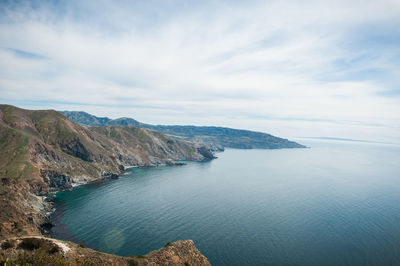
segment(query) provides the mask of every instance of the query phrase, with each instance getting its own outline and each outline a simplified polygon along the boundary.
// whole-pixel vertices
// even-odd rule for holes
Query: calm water
[[[183,239],[193,239],[201,252],[215,265],[400,265],[400,146],[331,142],[303,142],[313,148],[288,150],[228,150],[218,155],[219,159],[206,163],[190,163],[186,166],[138,169],[118,180],[98,186],[80,187],[72,191],[58,193],[57,198],[61,203],[55,219],[60,219],[54,230],[55,237],[75,240],[93,248],[121,255],[144,254],[161,247],[168,241]]]

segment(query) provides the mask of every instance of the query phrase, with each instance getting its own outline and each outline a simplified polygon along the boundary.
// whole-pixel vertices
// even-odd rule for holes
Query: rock
[[[105,179],[118,179],[119,177],[119,175],[114,173],[106,172],[102,174]]]
[[[49,186],[49,187],[57,189],[68,189],[72,188],[72,183],[73,183],[72,179],[68,176],[57,172],[52,170],[46,170],[40,169],[40,174],[43,179]]]
[[[205,146],[201,146],[197,148],[197,150],[205,159],[203,160],[210,160],[215,159],[215,157],[213,153],[212,153],[210,149]]]
[[[59,144],[62,151],[73,156],[81,159],[88,162],[93,162],[92,155],[86,148],[78,137],[76,137],[70,141],[66,140],[62,140]]]
[[[169,243],[164,247],[158,250],[153,251],[146,255],[146,258],[150,264],[154,263],[156,265],[211,265],[205,256],[201,254],[199,250],[195,246],[193,240],[181,240],[171,243]]]
[[[42,229],[47,231],[51,229],[51,228],[55,226],[55,224],[51,223],[53,222],[47,221],[40,225],[40,226]]]

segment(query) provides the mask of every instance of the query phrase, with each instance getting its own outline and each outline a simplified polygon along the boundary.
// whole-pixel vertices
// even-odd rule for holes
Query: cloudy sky
[[[288,138],[307,137],[336,137],[400,143],[400,0],[352,1],[200,1],[196,0],[66,1],[0,1],[0,102],[32,109],[81,110],[100,116],[117,117],[131,117],[147,123],[164,124],[218,125],[262,131]]]

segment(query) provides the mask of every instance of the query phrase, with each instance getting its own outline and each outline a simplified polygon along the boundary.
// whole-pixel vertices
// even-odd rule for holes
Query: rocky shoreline
[[[60,210],[55,210],[55,204],[54,195],[58,192],[72,189],[77,186],[84,185],[99,185],[105,182],[111,182],[132,169],[127,168],[119,174],[111,173],[102,173],[101,178],[80,183],[68,182],[61,186],[54,188],[39,196],[33,194],[28,189],[21,193],[12,193],[15,197],[15,204],[12,209],[2,208],[9,200],[10,192],[19,187],[19,183],[7,178],[0,178],[2,192],[10,191],[6,195],[2,193],[1,204],[2,210],[11,215],[15,214],[15,218],[1,223],[0,232],[0,264],[17,265],[26,263],[37,264],[40,257],[40,264],[44,263],[68,265],[162,265],[211,265],[206,258],[197,250],[192,240],[182,240],[171,243],[160,249],[143,256],[135,256],[123,257],[100,252],[86,247],[70,234],[66,234],[65,240],[61,240],[52,238],[51,228],[55,225],[53,214]],[[27,239],[36,243],[39,238],[41,242],[34,247],[30,246],[26,248],[24,243]],[[58,219],[62,214],[58,213]],[[176,165],[182,165],[182,163],[177,163]],[[24,216],[28,220],[23,220]]]

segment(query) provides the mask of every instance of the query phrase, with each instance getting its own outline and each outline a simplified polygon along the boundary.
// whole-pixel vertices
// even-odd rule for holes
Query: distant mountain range
[[[207,126],[172,125],[154,125],[143,123],[131,118],[122,118],[112,119],[105,117],[99,117],[80,111],[61,111],[61,113],[71,120],[81,125],[89,127],[94,126],[98,127],[111,126],[132,126],[161,132],[176,139],[180,139],[207,144],[213,150],[222,150],[226,148],[253,149],[270,149],[293,148],[304,148],[306,147],[298,143],[274,136],[266,133],[235,129],[223,127]]]

